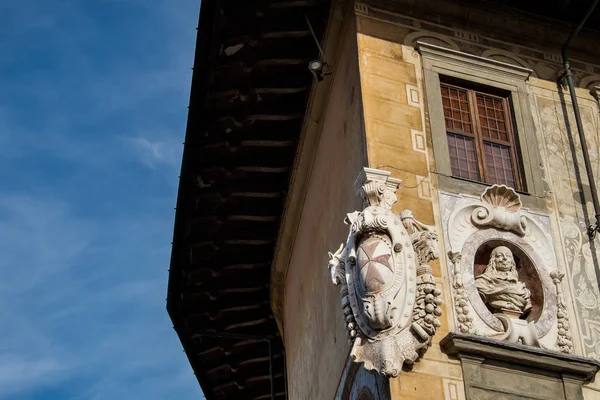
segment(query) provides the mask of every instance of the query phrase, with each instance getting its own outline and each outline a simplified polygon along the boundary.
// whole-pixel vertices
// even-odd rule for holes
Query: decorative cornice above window
[[[461,68],[471,68],[485,74],[500,76],[510,79],[524,81],[528,79],[533,73],[531,69],[502,62],[435,45],[421,41],[417,41],[416,48],[423,57],[424,68],[438,62],[444,62],[445,64],[454,65]]]

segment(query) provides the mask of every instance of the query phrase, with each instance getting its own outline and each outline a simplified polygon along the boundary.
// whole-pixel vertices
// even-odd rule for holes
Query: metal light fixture
[[[324,75],[323,68],[326,66],[328,66],[326,62],[325,63],[318,60],[314,60],[310,62],[309,61],[308,68],[317,82],[318,81],[322,81],[324,76],[330,74],[330,72],[325,74]]]
[[[319,82],[323,80],[324,76],[333,74],[332,73],[331,69],[325,59],[324,51],[321,47],[310,22],[307,15],[305,14],[306,21],[316,45],[319,50],[320,57],[324,60],[313,60],[308,63],[308,68],[311,73],[316,81]],[[327,72],[324,72],[324,68],[327,68]]]

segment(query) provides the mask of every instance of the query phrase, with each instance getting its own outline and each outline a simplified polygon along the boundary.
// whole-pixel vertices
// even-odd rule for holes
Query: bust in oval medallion
[[[525,315],[531,311],[531,293],[524,283],[519,280],[513,255],[510,249],[505,246],[498,246],[492,250],[489,262],[484,272],[476,278],[475,282],[479,293],[484,303],[497,312],[502,311],[510,311]]]

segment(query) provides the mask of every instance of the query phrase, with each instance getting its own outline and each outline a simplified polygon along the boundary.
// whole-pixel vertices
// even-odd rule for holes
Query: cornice
[[[450,333],[440,341],[440,346],[443,352],[450,356],[459,358],[469,356],[502,361],[546,371],[554,371],[569,376],[577,377],[586,383],[593,381],[600,368],[600,363],[594,359],[537,348],[469,334],[455,333]]]
[[[482,74],[500,76],[518,81],[525,81],[534,73],[532,69],[514,65],[491,59],[435,45],[421,41],[417,41],[416,48],[423,58],[423,63],[426,68],[440,62],[446,65],[455,66],[463,68],[469,68],[481,71]]]

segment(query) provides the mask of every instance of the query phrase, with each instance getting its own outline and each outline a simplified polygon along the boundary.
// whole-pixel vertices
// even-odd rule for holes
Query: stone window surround
[[[488,185],[468,181],[452,177],[440,86],[440,76],[446,76],[503,90],[510,92],[523,169],[524,180],[526,184],[526,193],[521,193],[523,202],[527,206],[539,209],[545,209],[544,190],[538,144],[535,135],[535,130],[527,92],[527,82],[533,71],[530,69],[419,41],[415,46],[421,55],[430,127],[439,186],[446,191],[474,194],[481,193]]]

